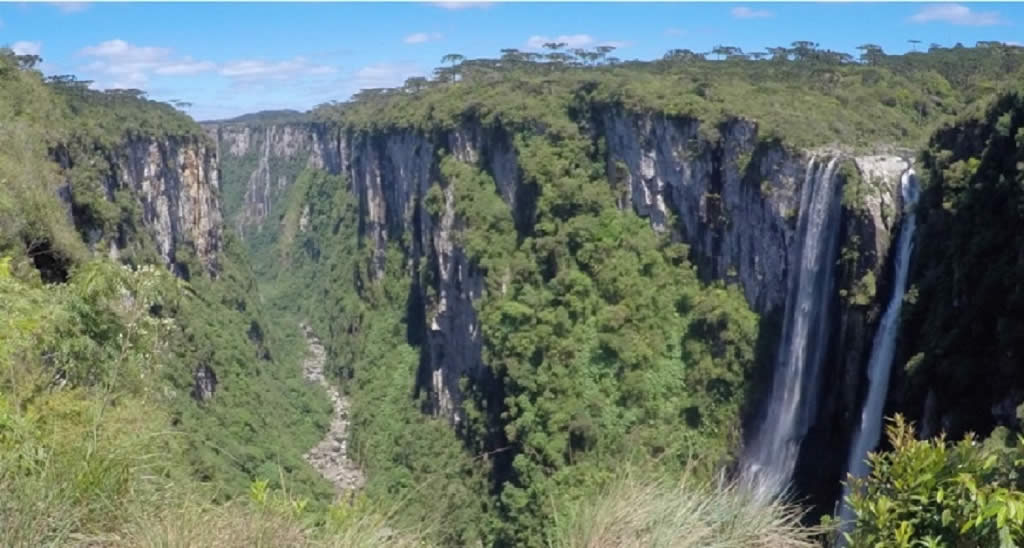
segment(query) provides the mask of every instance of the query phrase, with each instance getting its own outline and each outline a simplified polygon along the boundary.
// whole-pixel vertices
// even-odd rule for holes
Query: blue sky
[[[910,39],[949,45],[987,40],[1024,43],[1024,3],[923,4],[919,3],[470,3],[429,3],[0,3],[0,43],[21,52],[41,54],[45,74],[71,74],[94,81],[96,87],[137,87],[162,100],[178,99],[194,103],[188,112],[198,119],[215,119],[270,108],[306,109],[330,100],[344,100],[361,88],[399,85],[409,76],[429,74],[445,53],[459,53],[469,57],[496,56],[501,48],[529,49],[553,38],[581,48],[607,44],[619,47],[614,54],[623,59],[652,59],[675,47],[706,51],[719,44],[738,46],[749,52],[802,40],[818,41],[822,47],[854,53],[856,45],[875,42],[891,53],[907,51]]]

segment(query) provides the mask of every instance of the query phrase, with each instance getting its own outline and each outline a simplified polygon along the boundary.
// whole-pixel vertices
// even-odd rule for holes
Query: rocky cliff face
[[[779,320],[796,263],[795,240],[801,190],[812,157],[842,158],[851,168],[841,183],[859,186],[844,188],[836,287],[827,355],[817,399],[821,403],[813,426],[804,441],[800,459],[815,460],[814,466],[796,466],[802,473],[796,479],[800,491],[825,504],[836,499],[832,487],[842,472],[841,456],[845,454],[866,385],[864,371],[881,302],[887,288],[888,249],[894,224],[900,176],[911,166],[908,160],[896,155],[855,156],[838,149],[793,151],[774,141],[759,139],[756,124],[742,120],[731,121],[718,128],[718,139],[704,138],[698,121],[654,115],[637,115],[614,109],[605,111],[595,125],[607,142],[609,179],[625,187],[628,199],[639,215],[648,217],[656,230],[676,230],[681,238],[692,246],[693,259],[705,279],[723,279],[740,284],[750,306],[762,315],[762,337],[777,337]],[[768,367],[774,367],[772,343],[760,359]],[[835,464],[822,463],[821,455],[836,455]],[[749,408],[755,416],[764,403],[755,401]],[[764,385],[771,384],[770,375],[762,371]]]
[[[729,121],[708,138],[699,121],[601,108],[587,124],[594,140],[604,139],[609,180],[623,189],[623,204],[649,220],[654,230],[668,231],[690,244],[694,261],[705,279],[723,279],[740,284],[750,305],[764,317],[767,332],[779,329],[771,320],[781,314],[795,257],[793,249],[801,191],[811,157],[842,157],[849,161],[858,179],[872,189],[843,209],[840,247],[849,260],[841,265],[835,295],[837,302],[829,353],[836,365],[823,381],[829,384],[818,424],[838,426],[818,434],[817,446],[844,454],[849,419],[862,397],[863,368],[879,303],[874,290],[855,304],[839,295],[862,291],[859,286],[870,272],[883,290],[889,240],[893,225],[893,194],[908,163],[896,155],[855,157],[840,150],[799,151],[759,137],[756,124],[743,120]],[[403,242],[411,272],[428,269],[431,288],[412,287],[424,308],[426,329],[421,380],[432,396],[434,412],[459,421],[459,378],[481,372],[481,341],[474,303],[484,289],[483,277],[468,261],[456,238],[460,226],[451,192],[445,192],[443,209],[436,222],[421,209],[424,195],[439,176],[436,151],[443,148],[462,161],[477,164],[494,177],[496,189],[515,214],[521,227],[529,222],[533,191],[521,182],[514,143],[509,132],[470,121],[450,130],[430,134],[404,129],[373,133],[306,126],[304,135],[295,128],[271,127],[257,130],[218,128],[221,154],[240,156],[261,150],[261,159],[241,180],[247,181],[245,197],[274,196],[275,173],[265,174],[264,167],[285,160],[344,174],[359,200],[361,228],[379,252],[389,242]],[[246,219],[258,219],[246,204]]]
[[[384,135],[346,132],[338,135],[340,168],[347,176],[359,198],[362,226],[380,252],[389,240],[398,240],[407,233],[412,246],[408,249],[410,265],[415,273],[423,262],[434,275],[435,285],[429,293],[419,286],[413,289],[423,301],[426,315],[426,358],[421,375],[432,397],[434,411],[458,423],[461,404],[458,383],[462,376],[474,376],[480,373],[482,343],[474,301],[482,295],[484,284],[482,273],[475,269],[456,241],[462,222],[457,218],[451,187],[445,189],[444,207],[436,224],[422,209],[423,197],[433,182],[439,180],[436,151],[439,147],[449,151],[460,161],[481,165],[493,176],[499,192],[511,208],[515,208],[521,193],[517,162],[510,135],[499,129],[485,129],[476,123],[467,125],[432,138],[416,132],[398,131]]]
[[[132,138],[125,141],[112,156],[112,188],[132,189],[142,205],[142,222],[153,238],[159,254],[168,266],[180,273],[182,249],[188,247],[207,270],[215,272],[222,235],[222,221],[218,199],[219,185],[218,161],[214,147],[198,139],[166,139]],[[112,248],[111,254],[117,254],[116,248]]]
[[[423,335],[425,362],[421,377],[432,398],[434,412],[457,421],[461,400],[457,386],[460,378],[480,372],[482,342],[473,301],[481,296],[484,286],[482,274],[474,269],[456,240],[461,221],[455,216],[455,205],[449,188],[443,212],[436,223],[422,211],[423,196],[437,179],[437,148],[445,148],[461,161],[483,165],[493,176],[504,200],[513,208],[522,200],[517,161],[511,136],[500,129],[487,129],[473,123],[436,136],[412,131],[395,131],[384,134],[333,130],[314,124],[252,128],[242,126],[207,126],[207,132],[218,137],[218,145],[225,162],[251,157],[253,170],[239,172],[238,181],[245,181],[244,199],[235,217],[239,224],[258,230],[273,206],[304,166],[345,175],[359,201],[360,225],[382,259],[386,243],[408,238],[407,256],[411,271],[418,272],[422,265],[434,272],[435,285],[429,293],[419,286],[410,289],[424,305],[426,331]]]
[[[259,126],[250,126],[242,124],[205,124],[204,128],[209,136],[215,141],[223,169],[229,177],[246,181],[244,186],[230,195],[225,204],[225,212],[243,236],[249,230],[261,228],[286,189],[293,183],[301,170],[306,167],[337,171],[337,161],[333,152],[325,149],[324,128],[310,124],[294,124]]]
[[[96,145],[95,157],[81,159],[61,145],[54,148],[51,159],[65,170],[74,170],[81,162],[90,173],[100,173],[101,196],[108,202],[120,203],[121,217],[110,223],[98,221],[92,212],[77,205],[76,194],[89,190],[79,188],[69,175],[58,196],[66,205],[69,219],[80,231],[86,244],[92,251],[106,253],[111,260],[119,260],[126,250],[153,249],[162,262],[177,275],[188,277],[189,263],[215,275],[218,269],[218,254],[221,248],[223,227],[219,194],[219,163],[213,143],[193,136],[148,137],[135,135],[125,137],[118,145],[111,147]],[[130,196],[129,202],[120,202],[122,196]]]

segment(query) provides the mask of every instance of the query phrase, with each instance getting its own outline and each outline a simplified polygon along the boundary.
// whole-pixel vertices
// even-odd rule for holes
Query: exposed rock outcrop
[[[179,254],[186,245],[209,271],[215,272],[222,236],[222,222],[219,201],[219,176],[217,156],[214,147],[197,138],[132,138],[126,140],[113,155],[112,165],[114,174],[110,190],[111,197],[115,188],[127,188],[133,190],[142,205],[142,221],[151,234],[160,255],[168,266],[180,273]]]
[[[213,369],[205,364],[201,364],[195,370],[193,376],[193,388],[191,394],[196,401],[203,402],[212,399],[216,391],[218,382],[217,377]]]

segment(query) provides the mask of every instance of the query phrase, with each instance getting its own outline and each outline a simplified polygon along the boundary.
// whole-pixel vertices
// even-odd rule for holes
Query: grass
[[[219,547],[228,548],[282,547],[367,548],[381,546],[409,547],[423,545],[418,534],[396,532],[387,526],[383,518],[369,515],[360,518],[342,529],[328,526],[315,527],[305,523],[301,516],[291,515],[274,509],[245,502],[235,502],[217,505],[191,500],[179,505],[167,506],[156,512],[142,512],[118,534],[91,540],[113,547],[165,548]]]
[[[733,483],[716,484],[696,481],[686,477],[680,480],[648,475],[629,470],[608,484],[600,494],[556,514],[556,537],[548,543],[553,548],[807,548],[819,546],[815,538],[821,531],[801,526],[802,508],[779,501],[762,502],[751,492]]]
[[[121,548],[269,547],[366,548],[381,546],[409,547],[425,545],[419,533],[394,530],[385,516],[373,513],[363,513],[342,523],[332,522],[329,515],[325,523],[314,524],[318,516],[289,511],[277,506],[241,499],[222,504],[216,504],[184,489],[171,487],[160,500],[129,499],[114,501],[92,500],[92,504],[103,502],[117,503],[109,509],[118,522],[97,531],[80,521],[81,507],[73,503],[73,494],[41,483],[32,490],[10,491],[11,484],[0,483],[4,493],[0,498],[0,545],[12,548],[50,546],[80,546]]]

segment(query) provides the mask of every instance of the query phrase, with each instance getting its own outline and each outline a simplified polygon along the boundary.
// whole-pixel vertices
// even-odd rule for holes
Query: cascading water
[[[773,497],[788,488],[802,439],[806,434],[817,407],[818,378],[827,347],[829,332],[829,311],[834,284],[834,268],[838,245],[840,202],[835,172],[838,157],[821,166],[813,157],[809,163],[801,195],[796,241],[795,269],[789,278],[782,335],[776,362],[771,396],[765,418],[753,441],[744,454],[741,480],[748,485],[761,497]]]
[[[915,174],[912,169],[904,173],[901,180],[904,216],[896,248],[893,292],[883,317],[876,332],[868,367],[869,389],[862,411],[860,423],[849,453],[847,470],[853,477],[863,477],[868,471],[867,455],[877,444],[880,438],[883,408],[886,397],[906,286],[916,224],[915,206],[918,198],[918,188]],[[845,526],[852,521],[853,513],[845,501],[848,494],[848,487],[844,487],[840,517]]]

